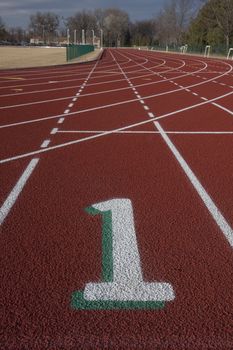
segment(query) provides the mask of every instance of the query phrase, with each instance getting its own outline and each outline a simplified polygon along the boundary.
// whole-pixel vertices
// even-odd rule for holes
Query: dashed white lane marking
[[[145,105],[144,108],[145,110],[149,110],[149,107]]]
[[[27,181],[28,180],[39,161],[38,157],[37,159],[32,159],[26,168],[16,184],[10,193],[0,209],[0,225],[1,225],[9,213],[16,201],[24,187]]]
[[[205,101],[195,104],[189,106],[181,109],[170,112],[159,117],[157,118],[160,119],[165,118],[178,113],[189,110],[197,108],[214,102],[222,99],[233,94],[233,92],[230,92],[223,95],[214,98],[207,101]],[[124,102],[119,102],[92,108],[81,110],[75,112],[71,112],[68,117],[75,116],[80,114],[103,109],[110,108],[116,106],[132,103],[138,101],[137,99],[131,99],[133,100],[122,101]],[[19,122],[8,124],[0,125],[0,129],[12,127],[16,126],[30,124],[45,121],[53,119],[57,119],[60,115],[56,115],[52,116],[46,117],[36,119]],[[158,93],[157,95],[153,95],[144,97],[145,100],[151,99],[158,96]],[[164,95],[162,94],[164,93],[160,94],[159,95]]]
[[[140,100],[141,105],[142,104],[145,104],[144,100]]]
[[[70,111],[71,110],[67,109],[64,111],[64,114],[68,114]]]
[[[209,212],[223,233],[225,237],[229,243],[232,248],[233,246],[233,231],[232,229],[224,217],[202,185],[198,179],[185,160],[177,149],[159,123],[155,122],[154,124],[160,133],[163,139],[175,157],[178,162],[190,181],[200,197],[204,203]]]
[[[137,94],[138,95],[136,95],[138,99],[141,99],[141,96]]]
[[[150,118],[154,118],[156,116],[151,112],[149,112],[148,115]]]
[[[208,99],[204,97],[200,97],[202,100],[207,101]]]
[[[65,118],[61,118],[58,120],[58,124],[62,124],[64,122]]]
[[[72,102],[76,102],[77,100],[77,98],[73,98],[72,101]]]
[[[194,92],[192,94],[196,96],[198,96],[198,94]]]
[[[72,103],[71,103],[67,106],[70,108],[71,108],[75,105]]]
[[[42,144],[41,143],[41,148],[45,148],[48,147],[48,146],[50,142],[49,138],[48,140],[44,140]]]
[[[51,132],[49,133],[52,135],[56,134],[58,130],[58,128],[53,128]]]
[[[80,95],[79,91],[77,94],[76,92],[76,96],[79,96]]]

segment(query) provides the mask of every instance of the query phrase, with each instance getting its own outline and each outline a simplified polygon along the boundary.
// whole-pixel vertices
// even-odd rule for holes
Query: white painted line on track
[[[49,133],[52,135],[56,134],[58,130],[58,128],[53,128],[51,132]]]
[[[42,142],[44,143],[41,144],[41,148],[45,148],[48,147],[48,146],[51,141],[49,139]]]
[[[211,100],[201,102],[195,105],[190,106],[179,110],[173,111],[157,117],[155,117],[150,120],[147,119],[143,121],[112,130],[107,131],[101,134],[94,135],[82,138],[82,139],[75,140],[49,147],[45,149],[41,149],[21,154],[0,160],[0,164],[2,164],[16,160],[25,158],[31,156],[33,156],[47,152],[74,145],[102,137],[113,134],[117,131],[121,131],[129,129],[143,125],[172,116],[176,115],[185,111],[191,110],[195,108],[209,104],[222,98],[224,97],[223,96],[218,97]],[[224,96],[225,97],[233,94],[233,92],[232,92],[225,95]],[[49,119],[54,119],[54,117],[49,117]]]
[[[64,111],[64,114],[68,114],[70,111],[71,110],[67,109]]]
[[[233,135],[233,131],[166,131],[166,134],[179,135]],[[85,134],[100,134],[105,133],[108,131],[106,130],[60,130],[62,131],[58,131],[58,133],[65,133],[70,134],[74,133],[80,134],[84,133]],[[115,131],[112,133],[125,134],[160,134],[160,132],[158,131],[136,131],[129,130],[125,131]]]
[[[77,101],[77,98],[73,98],[72,101],[75,102]]]
[[[213,103],[211,104],[223,110],[231,115],[233,115],[233,112],[225,107],[216,103]]]
[[[233,92],[230,92],[223,95],[214,98],[210,100],[205,101],[185,107],[179,110],[176,110],[172,112],[170,112],[159,117],[157,118],[160,119],[165,118],[174,114],[181,113],[181,112],[189,110],[194,109],[207,104],[211,104],[212,102],[220,100],[233,94]],[[99,110],[116,106],[137,102],[139,100],[137,99],[131,99],[133,100],[129,100],[115,103],[107,105],[104,105],[97,107],[81,110],[75,112],[71,112],[68,116],[70,117],[84,113],[90,112],[92,111]],[[40,118],[36,118],[36,119],[19,122],[9,124],[1,125],[0,124],[0,129],[12,127],[17,126],[34,123],[45,121],[53,119],[58,119],[59,115],[55,115],[53,116],[46,117]],[[151,99],[158,96],[158,95],[157,93],[156,95],[146,96],[145,95],[144,100]],[[160,94],[159,95],[165,95],[164,94],[164,93]],[[66,116],[65,114],[60,116]]]
[[[150,118],[155,118],[155,115],[151,112],[149,112],[148,115]]]
[[[71,108],[75,105],[72,103],[71,103],[67,106],[70,108]]]
[[[37,159],[32,159],[26,168],[16,184],[10,193],[0,209],[0,225],[1,225],[9,213],[11,209],[15,203],[23,189],[28,180],[39,161],[38,157]]]
[[[144,100],[140,100],[141,105],[142,104],[145,104]]]
[[[62,124],[64,122],[65,118],[61,118],[58,120],[58,124]]]
[[[200,97],[202,100],[207,101],[208,99],[204,97]]]
[[[144,109],[148,111],[149,109],[149,107],[145,105],[144,108]]]
[[[167,135],[166,133],[158,122],[153,123],[160,133],[163,139],[173,154],[183,170],[195,189],[205,205],[212,217],[223,233],[225,237],[229,243],[232,248],[233,246],[233,231],[228,223],[209,195],[196,176],[180,153]]]

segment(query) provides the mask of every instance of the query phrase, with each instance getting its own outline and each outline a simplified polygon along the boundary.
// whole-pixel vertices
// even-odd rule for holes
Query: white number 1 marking
[[[144,282],[141,267],[137,241],[136,237],[132,205],[130,199],[114,199],[92,205],[92,209],[104,216],[108,215],[108,226],[104,221],[103,236],[103,269],[103,282],[99,283],[90,283],[86,284],[83,295],[84,299],[88,302],[121,302],[125,304],[128,302],[138,303],[142,302],[145,307],[145,302],[162,302],[174,300],[175,297],[172,285],[164,282]]]

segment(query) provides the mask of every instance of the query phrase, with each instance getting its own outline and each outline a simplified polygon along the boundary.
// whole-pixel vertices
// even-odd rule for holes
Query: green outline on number
[[[95,301],[85,300],[83,291],[76,291],[72,293],[71,302],[71,308],[78,310],[97,310],[132,309],[163,309],[165,306],[165,302],[157,301],[111,301],[101,300]],[[113,282],[113,258],[112,235],[112,212],[110,211],[103,212],[96,209],[92,207],[87,207],[85,210],[92,215],[102,215],[103,219],[102,220],[102,261],[102,282]]]
[[[102,281],[107,282],[113,282],[113,258],[112,237],[112,212],[110,211],[103,212],[96,209],[92,207],[90,207],[86,208],[86,210],[89,214],[94,215],[101,215],[102,217],[102,271]]]
[[[83,291],[77,291],[72,294],[71,308],[79,310],[109,310],[128,309],[126,310],[135,309],[163,309],[165,305],[165,302],[143,301],[91,301],[84,299]]]

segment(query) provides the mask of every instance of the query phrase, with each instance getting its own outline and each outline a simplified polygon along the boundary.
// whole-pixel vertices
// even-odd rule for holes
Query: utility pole
[[[95,35],[94,30],[92,30],[92,41],[94,47]]]
[[[67,32],[67,43],[69,46],[70,42],[70,32],[68,27]]]
[[[77,44],[77,31],[75,28],[74,33],[74,44]]]
[[[103,48],[103,29],[100,29],[101,38],[100,39],[100,47]]]
[[[85,44],[85,31],[86,30],[82,29],[82,44]]]

